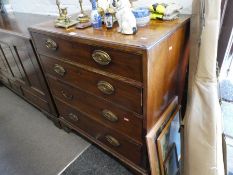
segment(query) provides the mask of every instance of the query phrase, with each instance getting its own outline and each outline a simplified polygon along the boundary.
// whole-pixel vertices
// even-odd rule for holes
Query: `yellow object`
[[[161,14],[155,13],[151,13],[150,18],[153,19],[163,19],[163,15]]]
[[[159,4],[158,6],[157,4],[156,11],[157,13],[164,14],[166,9],[163,5]]]
[[[166,7],[162,4],[154,4],[150,6],[149,7],[150,12],[159,13],[160,14],[164,14],[166,9]]]
[[[151,12],[155,12],[153,5],[152,4],[149,8],[150,13]]]

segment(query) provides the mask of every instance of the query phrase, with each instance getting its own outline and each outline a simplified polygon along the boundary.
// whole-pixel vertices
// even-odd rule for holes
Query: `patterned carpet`
[[[90,146],[87,150],[70,165],[61,175],[132,175],[127,169],[120,164],[114,159],[106,154],[95,146]]]

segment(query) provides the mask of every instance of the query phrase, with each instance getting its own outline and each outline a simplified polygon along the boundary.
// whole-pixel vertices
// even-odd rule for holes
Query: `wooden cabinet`
[[[27,27],[32,24],[46,20],[47,17],[38,15],[30,15],[18,13],[8,15],[1,15],[0,18],[0,75],[2,83],[19,95],[38,108],[45,113],[50,117],[58,124],[57,113],[53,102],[45,79],[38,61],[38,59],[33,47]],[[29,22],[33,19],[33,23]]]
[[[133,171],[139,174],[148,174],[150,170],[148,162],[145,136],[160,117],[163,112],[175,96],[179,96],[180,101],[183,89],[184,73],[180,77],[182,69],[187,66],[187,61],[184,61],[183,55],[189,36],[189,17],[184,16],[177,20],[169,22],[153,21],[147,26],[139,29],[137,34],[132,36],[122,35],[116,32],[116,28],[109,30],[105,29],[99,30],[95,30],[91,28],[80,30],[73,28],[66,30],[53,27],[53,22],[48,22],[37,25],[30,28],[31,35],[43,69],[50,88],[59,112],[59,119],[62,125],[73,129],[89,139],[119,159]]]

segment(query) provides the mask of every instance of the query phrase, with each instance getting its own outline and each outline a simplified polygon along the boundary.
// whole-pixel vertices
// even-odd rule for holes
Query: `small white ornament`
[[[111,0],[113,1],[112,4],[113,6],[116,10],[116,17],[118,21],[119,26],[118,31],[119,32],[129,35],[134,34],[137,32],[136,20],[134,15],[133,14],[131,9],[131,5],[129,1],[130,0]]]

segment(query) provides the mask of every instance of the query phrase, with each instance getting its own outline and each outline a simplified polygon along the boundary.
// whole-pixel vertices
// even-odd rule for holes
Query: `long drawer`
[[[106,76],[91,72],[63,61],[62,61],[44,56],[41,56],[41,60],[44,67],[46,73],[62,80],[70,84],[80,88],[89,93],[99,96],[112,102],[123,106],[127,108],[140,114],[142,114],[142,108],[141,104],[142,96],[142,90],[129,84],[116,80],[110,78]]]
[[[76,88],[74,88],[52,78],[48,77],[49,82],[53,95],[57,98],[71,105],[83,113],[89,116],[93,119],[101,123],[106,126],[110,127],[117,131],[129,136],[136,140],[141,142],[142,138],[142,119],[134,113],[125,110],[106,101],[94,96],[88,94]]]
[[[80,129],[91,137],[98,140],[102,143],[104,144],[111,149],[119,153],[124,156],[129,160],[133,162],[138,165],[142,164],[141,163],[141,152],[142,146],[143,145],[134,143],[133,141],[122,135],[117,133],[110,129],[100,124],[89,118],[89,117],[82,114],[70,106],[64,103],[59,100],[55,100],[58,107],[60,115],[61,120],[65,120],[74,125]]]
[[[98,46],[93,46],[60,38],[46,35],[37,33],[33,33],[32,37],[36,42],[36,47],[39,54],[60,58],[62,58],[76,62],[85,65],[120,76],[129,78],[137,81],[142,82],[142,55],[120,51],[121,50],[114,49]]]
[[[50,107],[48,102],[34,94],[30,91],[23,87],[21,87],[24,98],[25,98],[31,103],[40,109],[47,111],[51,111]]]

